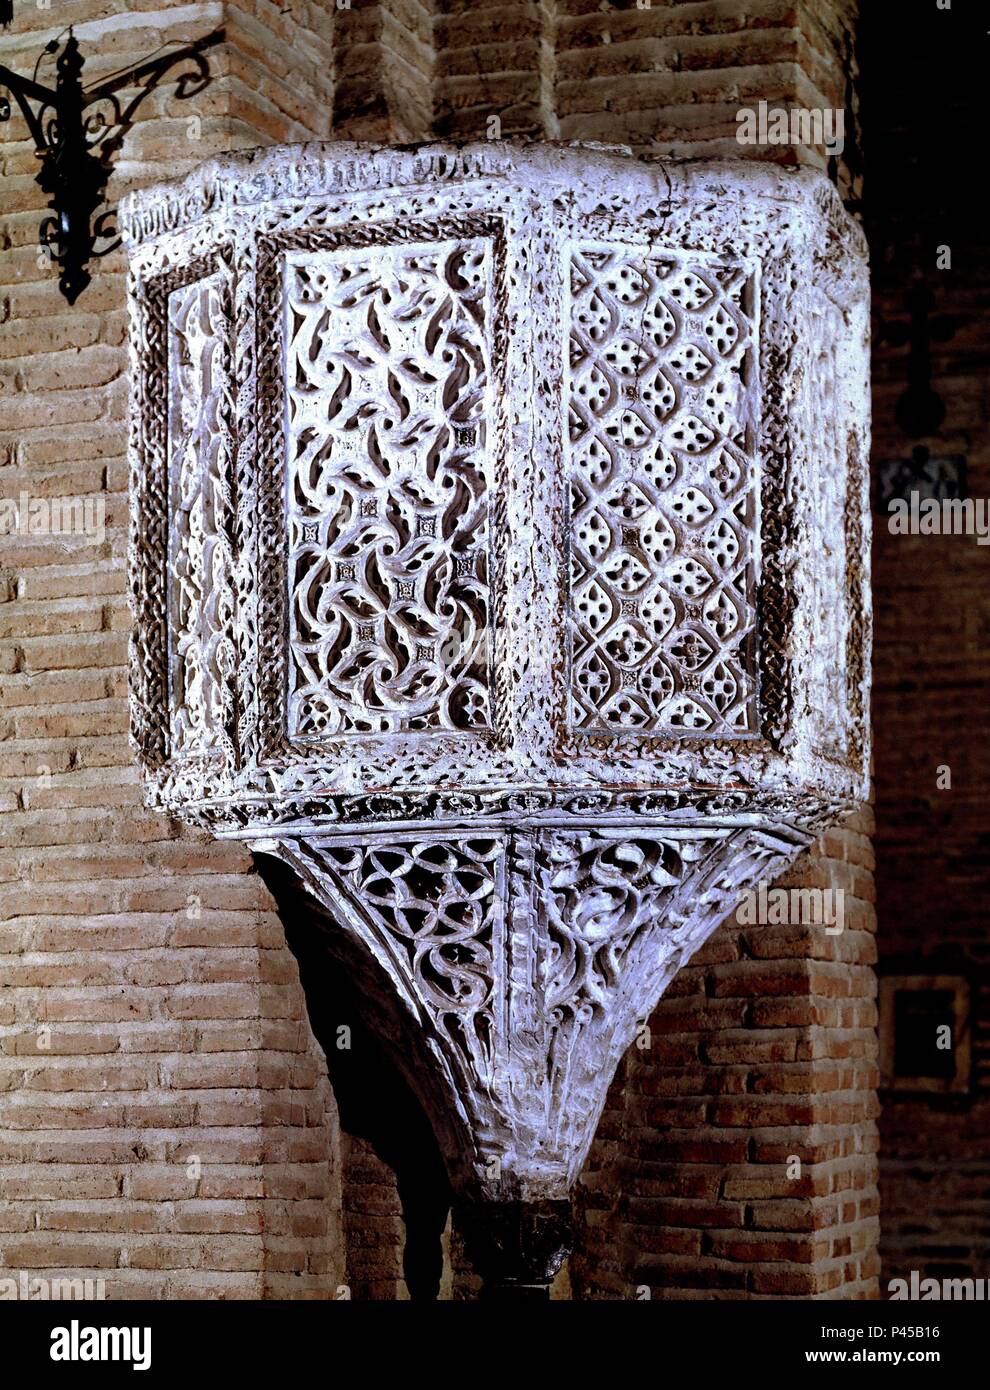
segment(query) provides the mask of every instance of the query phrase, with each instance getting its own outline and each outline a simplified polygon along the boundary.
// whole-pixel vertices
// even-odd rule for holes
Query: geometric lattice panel
[[[585,247],[572,254],[569,334],[568,427],[570,530],[570,608],[571,728],[589,734],[747,735],[756,732],[753,428],[755,401],[752,277],[738,267],[638,254],[626,248]]]

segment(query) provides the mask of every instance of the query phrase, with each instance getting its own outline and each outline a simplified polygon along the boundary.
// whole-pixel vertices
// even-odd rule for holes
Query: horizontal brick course
[[[105,258],[79,304],[70,311],[36,256],[41,193],[22,121],[3,128],[4,211],[0,240],[0,497],[99,494],[106,507],[106,537],[7,537],[0,563],[0,972],[0,1159],[4,1169],[0,1266],[106,1274],[109,1298],[331,1297],[346,1282],[356,1297],[402,1298],[402,1215],[393,1173],[364,1140],[339,1134],[333,1097],[275,906],[241,847],[216,846],[144,810],[126,734],[126,320],[122,255]],[[571,1275],[576,1295],[630,1297],[644,1283],[659,1297],[854,1296],[875,1287],[872,933],[872,813],[866,808],[787,881],[846,890],[846,933],[726,924],[677,979],[652,1020],[652,1050],[630,1052],[615,1085],[581,1189],[582,1232]],[[841,48],[851,6],[754,0],[604,8],[595,0],[465,0],[322,3],[213,3],[169,12],[158,0],[81,0],[74,19],[92,76],[223,23],[212,86],[186,104],[164,88],[147,100],[117,159],[111,194],[175,173],[216,151],[331,134],[397,140],[442,133],[484,138],[495,115],[503,133],[616,141],[650,149],[763,157],[736,144],[736,113],[742,103],[841,100]],[[24,71],[55,26],[46,13],[19,6],[4,60]],[[475,1296],[452,1232],[445,1280],[455,1296]],[[783,1174],[792,1154],[804,1162],[798,1179]],[[815,163],[814,150],[774,154]]]

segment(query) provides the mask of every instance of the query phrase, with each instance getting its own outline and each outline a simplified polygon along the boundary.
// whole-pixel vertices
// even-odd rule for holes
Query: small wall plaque
[[[897,975],[880,979],[880,1022],[881,1086],[897,1091],[962,1092],[969,1090],[971,1066],[970,1013],[970,993],[968,983],[964,977],[945,975]]]

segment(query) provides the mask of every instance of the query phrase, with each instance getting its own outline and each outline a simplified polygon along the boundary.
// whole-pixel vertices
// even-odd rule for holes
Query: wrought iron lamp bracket
[[[139,106],[175,65],[188,61],[193,67],[178,77],[176,95],[185,100],[202,91],[209,81],[209,67],[203,53],[224,39],[220,29],[199,40],[111,75],[108,79],[88,89],[83,83],[84,56],[71,28],[59,53],[59,39],[47,44],[45,52],[58,54],[54,89],[22,76],[0,63],[0,122],[12,118],[11,97],[22,115],[42,166],[35,180],[47,195],[51,215],[44,218],[39,229],[39,242],[59,268],[59,289],[72,305],[90,282],[89,263],[119,247],[114,210],[103,205],[114,156],[118,153]],[[128,100],[125,95],[131,88],[139,88]]]

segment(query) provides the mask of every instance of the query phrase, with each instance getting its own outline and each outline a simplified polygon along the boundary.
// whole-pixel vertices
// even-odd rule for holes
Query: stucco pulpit
[[[394,149],[341,143],[277,148],[210,161],[182,182],[131,195],[121,216],[130,254],[132,345],[132,727],[150,804],[284,860],[355,962],[380,1031],[431,1118],[479,1263],[501,1291],[540,1292],[566,1254],[570,1188],[581,1171],[616,1065],[676,971],[736,906],[741,889],[770,878],[868,790],[867,278],[863,240],[824,176],[749,163],[648,163],[614,147],[495,144]]]

